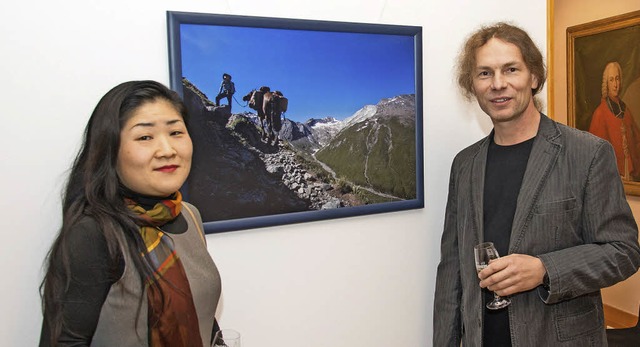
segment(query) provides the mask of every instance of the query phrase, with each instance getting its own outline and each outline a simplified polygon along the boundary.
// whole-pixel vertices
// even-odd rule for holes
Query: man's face
[[[620,72],[615,65],[611,65],[608,69],[607,74],[607,88],[608,96],[611,98],[617,99],[619,94],[620,84]]]
[[[530,108],[534,110],[532,90],[538,87],[537,78],[531,74],[524,61],[518,47],[513,44],[492,37],[485,45],[479,48],[476,53],[476,64],[473,76],[473,84],[474,94],[482,110],[487,113],[494,123],[511,121],[523,115],[526,110]]]

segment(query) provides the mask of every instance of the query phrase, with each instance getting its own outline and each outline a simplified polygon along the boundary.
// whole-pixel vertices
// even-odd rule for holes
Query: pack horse
[[[278,134],[282,127],[281,115],[287,111],[288,103],[288,99],[284,97],[280,91],[271,91],[269,87],[264,86],[256,90],[252,90],[241,99],[247,101],[250,108],[256,110],[262,130],[262,138],[268,142],[274,143],[274,145],[278,143]]]

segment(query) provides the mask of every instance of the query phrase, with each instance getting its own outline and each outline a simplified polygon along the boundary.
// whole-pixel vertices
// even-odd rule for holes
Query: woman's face
[[[157,197],[165,197],[177,191],[185,181],[190,171],[192,156],[192,143],[182,117],[169,101],[160,99],[144,104],[134,111],[121,130],[120,137],[121,141],[117,161],[117,172],[122,183],[131,190],[140,194]]]

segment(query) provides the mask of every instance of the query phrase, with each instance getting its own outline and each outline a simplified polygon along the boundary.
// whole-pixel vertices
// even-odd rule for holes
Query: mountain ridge
[[[415,125],[415,94],[403,94],[396,96],[382,99],[375,105],[365,105],[351,116],[341,121],[333,117],[311,118],[303,122],[295,122],[288,119],[281,132],[281,138],[288,140],[295,146],[307,151],[314,152],[327,145],[338,133],[344,129],[362,122],[374,117],[399,117],[404,119],[410,125]],[[292,131],[293,126],[298,128],[298,132]]]

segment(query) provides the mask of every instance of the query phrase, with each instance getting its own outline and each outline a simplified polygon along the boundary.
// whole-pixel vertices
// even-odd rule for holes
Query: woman
[[[206,248],[199,212],[190,204],[183,202],[179,191],[191,169],[192,143],[187,130],[187,110],[177,94],[155,81],[133,81],[121,84],[109,91],[98,103],[86,127],[83,145],[73,164],[63,200],[63,224],[49,253],[46,273],[41,288],[45,316],[39,346],[210,346],[213,331],[217,329],[214,316],[220,294],[220,279],[217,269]]]

